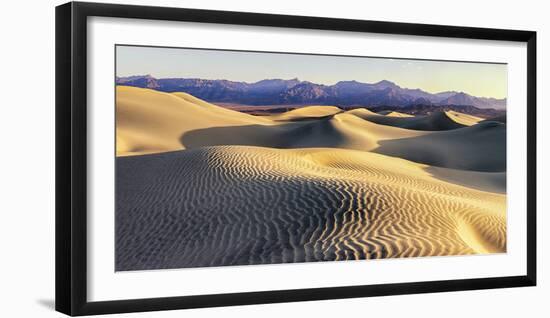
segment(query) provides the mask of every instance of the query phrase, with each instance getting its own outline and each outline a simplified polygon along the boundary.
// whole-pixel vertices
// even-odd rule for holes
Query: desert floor
[[[377,114],[363,108],[346,111],[334,106],[310,106],[271,116],[255,116],[216,106],[184,93],[164,93],[146,89],[118,86],[116,104],[117,113],[116,204],[116,271],[193,267],[406,257],[460,255],[506,252],[506,119],[487,120],[455,112],[443,112],[417,117],[395,112]]]

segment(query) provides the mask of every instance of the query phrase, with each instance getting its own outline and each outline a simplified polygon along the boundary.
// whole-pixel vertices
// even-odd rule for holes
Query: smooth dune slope
[[[132,155],[176,150],[184,148],[180,141],[180,136],[188,131],[216,127],[227,127],[249,125],[269,125],[272,121],[242,113],[229,110],[210,104],[185,93],[176,93],[170,94],[147,89],[124,86],[117,86],[116,93],[117,155]],[[252,139],[256,138],[260,139],[264,136],[246,136]]]
[[[454,111],[446,111],[447,116],[453,120],[454,121],[465,126],[472,126],[484,120],[484,119],[479,117]]]
[[[381,141],[399,139],[418,137],[427,134],[424,132],[409,130],[388,126],[376,124],[346,112],[337,114],[333,116],[309,123],[289,130],[283,138],[289,141],[283,148],[325,147],[329,147],[351,149],[366,151],[371,151],[378,148]]]
[[[319,261],[468,254],[506,251],[506,195],[473,189],[434,178],[426,166],[400,159],[362,151],[322,148],[288,149],[236,146],[216,146],[150,155],[118,157],[116,163],[116,209],[116,270],[128,270]]]
[[[343,111],[339,108],[334,106],[307,106],[288,111],[281,114],[266,116],[268,118],[272,120],[279,121],[290,121],[305,120],[316,119],[328,116],[334,115]]]
[[[363,109],[355,109],[347,112],[354,115],[377,124],[386,125],[408,129],[427,131],[436,131],[457,129],[475,125],[483,119],[477,117],[452,111],[439,112],[435,112],[429,115],[423,116],[382,115]]]
[[[494,121],[506,124],[507,120],[507,118],[506,114],[503,115],[491,118],[484,120],[484,122],[493,121]]]
[[[506,172],[506,125],[498,122],[483,122],[476,125],[460,129],[432,133],[421,136],[410,138],[380,141],[380,146],[373,151],[378,153],[406,159],[434,166],[466,170],[493,172]]]
[[[389,111],[384,111],[378,112],[379,114],[391,117],[414,117],[414,116],[409,114],[393,111],[391,111],[387,110]]]

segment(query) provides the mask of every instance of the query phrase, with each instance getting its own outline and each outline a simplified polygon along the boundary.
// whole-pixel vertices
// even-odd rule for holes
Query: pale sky
[[[502,98],[507,97],[507,66],[503,64],[437,61],[363,57],[330,56],[233,51],[129,46],[117,46],[116,70],[117,76],[143,75],[149,74],[157,78],[183,78],[224,79],[233,81],[254,82],[265,79],[290,79],[295,78],[320,84],[332,85],[339,81],[355,80],[366,83],[374,83],[384,79],[391,81],[404,88],[418,88],[431,93],[447,91],[462,91],[474,96]]]

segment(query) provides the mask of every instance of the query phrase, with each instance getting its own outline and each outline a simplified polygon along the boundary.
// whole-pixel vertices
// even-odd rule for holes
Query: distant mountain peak
[[[371,85],[379,89],[397,88],[401,88],[398,85],[391,81],[387,80],[382,80]]]
[[[394,82],[387,80],[382,80],[373,84],[376,85],[384,85],[393,86],[397,86]]]
[[[160,85],[158,84],[157,79],[150,75],[151,74],[147,74],[145,75],[141,75],[122,77],[117,77],[116,80],[117,84],[121,84],[130,86],[134,86],[155,89],[159,89]]]
[[[355,84],[361,84],[361,83],[355,80],[349,80],[345,81],[339,81],[334,85],[338,85]]]

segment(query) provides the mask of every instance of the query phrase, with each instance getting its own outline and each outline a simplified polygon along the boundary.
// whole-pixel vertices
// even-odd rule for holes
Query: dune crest
[[[294,121],[299,120],[318,119],[324,117],[330,116],[342,112],[340,108],[333,106],[305,106],[279,114],[275,115],[265,116],[271,120],[280,121]]]
[[[414,116],[409,114],[393,111],[389,111],[389,110],[387,111],[383,111],[379,112],[379,114],[384,115],[390,117],[414,117]]]
[[[476,124],[484,120],[484,119],[479,117],[454,111],[445,111],[445,114],[450,118],[456,122],[465,126],[471,126]]]
[[[179,150],[184,148],[179,140],[180,136],[188,131],[213,127],[225,127],[249,125],[268,125],[272,122],[263,118],[229,110],[211,104],[184,93],[165,93],[152,90],[125,86],[117,86],[116,93],[117,155],[130,155]]]

